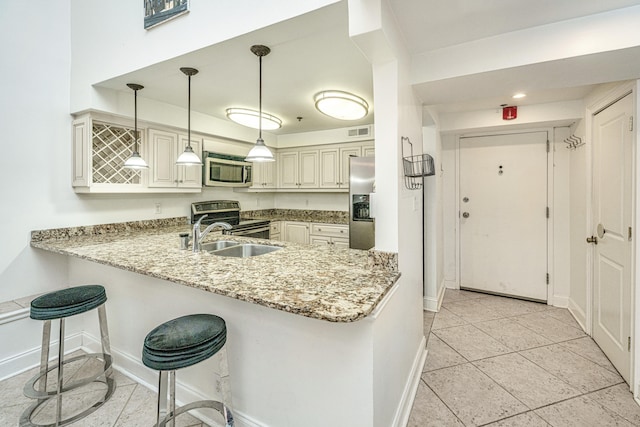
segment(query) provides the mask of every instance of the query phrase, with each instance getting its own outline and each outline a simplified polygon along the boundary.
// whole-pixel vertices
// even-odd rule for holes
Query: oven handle
[[[266,227],[255,228],[251,229],[245,229],[237,231],[233,230],[227,231],[227,233],[233,235],[237,236],[241,236],[258,232],[268,231],[270,230],[270,226],[266,226]]]

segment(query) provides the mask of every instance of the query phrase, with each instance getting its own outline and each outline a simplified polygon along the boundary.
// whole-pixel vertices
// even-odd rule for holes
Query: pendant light
[[[259,135],[255,145],[250,151],[245,159],[246,161],[253,162],[267,162],[275,160],[269,148],[264,144],[264,140],[262,138],[262,120],[258,120],[259,124]],[[258,56],[259,60],[259,117],[262,117],[262,57],[268,55],[271,49],[263,45],[253,45],[251,48],[251,52]]]
[[[191,142],[190,135],[190,118],[191,90],[191,76],[192,76],[198,73],[198,70],[193,68],[184,67],[180,69],[184,74],[188,76],[188,124],[187,145],[184,151],[178,158],[175,165],[194,166],[198,166],[203,164],[200,158],[193,150],[190,143]]]
[[[127,86],[134,91],[134,147],[133,151],[131,155],[125,162],[123,167],[130,169],[148,169],[149,167],[144,160],[140,155],[138,151],[138,144],[139,136],[137,128],[137,91],[145,88],[141,85],[132,83],[127,84]]]

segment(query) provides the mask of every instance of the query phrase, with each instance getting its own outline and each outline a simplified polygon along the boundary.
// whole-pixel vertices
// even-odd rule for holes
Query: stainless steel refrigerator
[[[375,246],[375,220],[371,217],[370,194],[374,192],[375,172],[375,164],[373,155],[366,157],[350,157],[350,163],[349,204],[350,208],[349,233],[349,237],[350,247],[356,249],[369,249]]]

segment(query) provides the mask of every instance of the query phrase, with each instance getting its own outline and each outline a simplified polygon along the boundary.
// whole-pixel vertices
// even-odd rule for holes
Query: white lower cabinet
[[[310,223],[306,222],[284,221],[283,224],[283,240],[289,242],[304,244],[309,244],[310,232]]]
[[[333,245],[339,247],[349,247],[349,229],[348,225],[316,223],[311,223],[310,239],[310,243],[320,245]]]
[[[271,221],[270,226],[270,239],[275,240],[282,240],[282,236],[281,232],[282,226],[282,221]]]

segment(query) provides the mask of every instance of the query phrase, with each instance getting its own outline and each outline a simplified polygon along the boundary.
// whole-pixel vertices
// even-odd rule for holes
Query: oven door
[[[244,162],[233,160],[214,158],[209,157],[205,159],[204,170],[204,186],[211,186],[240,187],[250,187],[252,184],[252,164],[248,162]]]
[[[269,239],[270,237],[270,225],[265,225],[267,226],[262,226],[254,228],[249,228],[238,230],[232,230],[227,233],[236,236],[246,237],[250,238]]]

